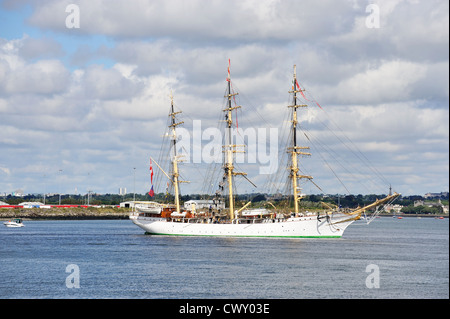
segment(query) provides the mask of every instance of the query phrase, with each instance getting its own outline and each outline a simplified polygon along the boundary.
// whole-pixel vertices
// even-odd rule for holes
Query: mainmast
[[[227,104],[227,108],[223,109],[224,112],[226,112],[225,117],[227,124],[227,137],[226,144],[223,146],[225,154],[224,165],[224,170],[228,181],[229,201],[229,215],[231,220],[235,219],[234,212],[233,185],[233,176],[238,175],[246,175],[246,173],[242,173],[234,172],[233,153],[237,153],[236,147],[242,145],[237,145],[233,144],[232,135],[232,110],[237,109],[242,107],[240,106],[236,106],[232,107],[232,97],[238,95],[238,93],[232,93],[231,90],[230,63],[229,59],[228,74],[227,78],[228,86],[227,88],[228,94],[224,96],[228,98]]]
[[[176,115],[182,112],[181,111],[175,112],[174,109],[173,96],[171,92],[170,96],[171,100],[171,111],[169,115],[171,118],[171,125],[168,125],[172,132],[172,146],[173,150],[172,169],[173,173],[172,174],[172,182],[174,186],[175,196],[175,203],[177,212],[180,213],[179,183],[184,181],[179,181],[179,174],[178,167],[179,157],[177,154],[177,150],[176,146],[177,140],[176,130],[176,126],[180,125],[184,123],[183,121],[179,122],[176,122]]]
[[[302,178],[311,179],[313,178],[311,176],[303,175],[299,173],[298,162],[298,155],[305,155],[309,156],[312,154],[301,151],[310,148],[308,147],[297,146],[297,126],[298,122],[297,117],[297,108],[302,107],[308,107],[304,104],[297,104],[297,93],[301,93],[303,90],[299,86],[297,81],[296,72],[296,65],[294,65],[293,85],[292,89],[294,90],[288,92],[293,94],[293,105],[287,106],[293,110],[291,123],[292,135],[293,137],[292,142],[292,146],[288,147],[288,151],[291,155],[290,178],[292,179],[292,183],[294,200],[294,207],[296,215],[299,211],[299,202],[302,197],[301,194],[301,189],[299,186],[298,180]]]

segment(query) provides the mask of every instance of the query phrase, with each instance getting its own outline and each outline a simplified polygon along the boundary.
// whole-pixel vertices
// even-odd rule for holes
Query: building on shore
[[[400,213],[402,208],[404,207],[403,205],[395,204],[389,204],[385,206],[385,211],[389,213],[390,212],[392,212],[396,214]]]
[[[439,198],[440,199],[444,199],[449,197],[449,192],[442,192],[438,193],[428,193],[423,196],[426,199],[435,199]]]
[[[18,206],[22,206],[24,208],[41,208],[39,207],[44,206],[44,204],[40,202],[21,202],[23,203],[19,203]]]
[[[414,207],[422,206],[431,207],[441,207],[444,214],[449,214],[449,206],[447,205],[443,205],[441,199],[435,200],[436,201],[428,200],[430,201],[418,200],[414,201]]]

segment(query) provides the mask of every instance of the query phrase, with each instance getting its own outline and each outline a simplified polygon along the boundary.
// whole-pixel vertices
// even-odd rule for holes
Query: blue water
[[[341,239],[275,239],[241,238],[233,239],[204,237],[159,237],[144,235],[142,230],[127,220],[99,221],[25,221],[25,228],[18,229],[0,227],[0,298],[363,298],[449,298],[449,220],[405,218],[401,220],[386,217],[377,219],[368,226],[359,221],[350,226]],[[79,288],[69,288],[75,281],[76,274],[66,267],[73,264],[79,268]],[[366,284],[366,278],[377,274],[380,286],[369,288]],[[365,269],[369,265],[374,265],[379,269],[377,273]]]

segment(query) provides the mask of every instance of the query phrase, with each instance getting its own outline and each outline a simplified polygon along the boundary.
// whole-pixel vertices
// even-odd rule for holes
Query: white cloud
[[[26,94],[30,93],[43,94],[52,94],[64,91],[69,83],[69,73],[61,61],[53,59],[51,60],[41,60],[31,63],[27,63],[24,59],[20,57],[19,52],[23,45],[24,40],[29,42],[28,37],[23,39],[10,41],[2,41],[0,49],[0,79],[2,83],[0,90],[8,94]]]
[[[335,53],[345,59],[367,59],[378,58],[382,56],[386,58],[401,57],[406,60],[422,62],[427,61],[448,61],[449,25],[449,5],[447,1],[434,0],[429,1],[387,0],[373,1],[380,8],[380,28],[367,28],[366,21],[368,15],[363,7],[355,11],[354,26],[347,32],[342,32],[329,38],[328,42],[333,46]]]
[[[10,169],[6,167],[0,166],[0,171],[7,175],[10,175],[11,174]]]
[[[64,54],[62,47],[62,45],[55,40],[51,38],[47,37],[39,38],[33,38],[25,35],[23,39],[20,47],[18,51],[19,55],[26,60],[29,60],[38,58],[42,59],[49,58],[57,58],[63,56]]]
[[[69,81],[69,73],[61,62],[57,60],[41,60],[34,63],[22,66],[21,68],[11,69],[10,73],[6,82],[5,88],[7,93],[26,93],[49,94],[60,93],[66,89]]]
[[[381,61],[381,65],[377,67],[368,69],[361,73],[355,74],[350,78],[343,81],[333,90],[338,102],[355,104],[368,103],[375,104],[387,101],[396,101],[409,100],[412,92],[413,84],[423,77],[426,71],[426,66],[402,61],[395,60],[393,61]]]
[[[106,69],[102,66],[94,65],[87,68],[84,73],[82,81],[85,92],[89,98],[106,100],[123,99],[129,99],[138,94],[143,84],[138,81],[134,81],[124,76],[120,72],[120,71],[114,68]]]
[[[145,78],[141,78],[143,85],[142,89],[140,93],[125,99],[109,101],[105,101],[102,103],[104,111],[114,118],[120,120],[134,119],[139,120],[150,120],[160,118],[166,116],[168,113],[170,103],[169,96],[170,90],[176,82],[174,79],[163,76],[153,76]]]
[[[300,2],[292,0],[288,1],[267,0],[263,1],[229,1],[225,4],[221,1],[209,1],[193,0],[188,2],[177,0],[161,1],[139,0],[130,5],[127,1],[83,1],[75,1],[80,8],[80,29],[74,31],[84,33],[135,38],[140,37],[167,37],[186,38],[190,40],[219,39],[240,39],[244,40],[259,39],[274,39],[289,40],[295,36],[301,38],[339,32],[343,29],[350,29],[352,25],[352,19],[347,16],[355,11],[350,1],[339,2],[333,1],[323,1],[319,4],[315,1]],[[47,1],[37,6],[29,20],[30,24],[44,28],[61,31],[65,30],[65,7],[72,2]],[[327,12],[333,12],[333,20],[328,17]]]
[[[309,126],[310,133],[328,145],[333,136],[323,133],[324,123],[330,125],[331,118],[359,147],[376,161],[378,168],[391,175],[400,186],[414,193],[426,192],[423,185],[431,185],[437,170],[448,171],[448,49],[448,3],[441,1],[378,1],[381,12],[381,28],[372,30],[365,26],[365,3],[350,1],[203,1],[134,1],[132,6],[126,1],[48,1],[31,2],[32,13],[27,22],[39,34],[18,39],[0,39],[0,143],[2,150],[1,166],[9,170],[8,182],[0,183],[0,188],[9,187],[12,180],[23,181],[23,169],[27,170],[30,182],[41,174],[52,175],[56,167],[64,169],[64,182],[97,187],[97,191],[114,191],[131,179],[130,167],[137,164],[146,166],[149,153],[158,152],[168,113],[170,90],[174,91],[176,106],[182,110],[186,129],[192,119],[202,119],[205,126],[215,123],[221,114],[227,64],[229,57],[234,88],[242,92],[237,98],[243,109],[237,113],[240,126],[281,126],[288,101],[287,92],[292,84],[292,65],[297,64],[298,75],[308,97],[317,99],[326,112],[324,122],[318,122],[318,116],[325,114],[312,103],[301,123]],[[65,28],[65,6],[74,2],[80,6],[81,29]],[[411,172],[421,172],[421,185],[410,187],[405,181],[417,180]],[[3,6],[13,10],[21,5],[5,2]],[[197,192],[195,181],[184,190]],[[448,189],[448,179],[443,179],[439,187]],[[109,39],[97,44],[98,37]],[[250,170],[250,177],[261,179]],[[45,30],[45,36],[41,36],[39,30]],[[72,191],[76,185],[68,185]]]

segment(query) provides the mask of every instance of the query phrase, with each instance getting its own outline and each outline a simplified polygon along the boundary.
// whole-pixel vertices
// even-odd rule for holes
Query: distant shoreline
[[[4,208],[0,209],[0,220],[5,220],[13,218],[21,218],[24,220],[124,220],[129,219],[129,215],[131,210],[130,208],[115,208],[111,207],[107,208],[88,208],[79,207],[75,208],[50,208],[46,209],[40,208],[26,208],[12,209]],[[449,216],[445,214],[434,215],[428,214],[381,214],[378,216],[387,217],[399,217],[412,218],[416,217],[427,218],[437,218],[441,217],[448,218]]]
[[[417,219],[418,217],[425,218],[437,218],[442,217],[447,218],[450,216],[447,214],[395,214],[397,215],[389,214],[381,214],[378,216],[387,217],[399,217],[412,218],[416,217]]]
[[[18,209],[0,209],[0,220],[15,218],[21,218],[24,220],[94,220],[129,219],[130,208],[20,208]]]

